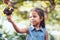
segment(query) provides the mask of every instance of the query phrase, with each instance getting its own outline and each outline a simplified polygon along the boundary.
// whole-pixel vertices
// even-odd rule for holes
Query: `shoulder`
[[[45,32],[46,32],[46,28],[41,27],[43,28],[41,29]]]
[[[43,33],[46,35],[46,28],[42,28]]]

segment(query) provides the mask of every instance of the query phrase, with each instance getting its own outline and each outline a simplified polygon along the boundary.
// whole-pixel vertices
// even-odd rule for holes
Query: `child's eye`
[[[37,16],[32,16],[35,18]]]
[[[28,18],[33,18],[31,17],[36,18],[36,16],[35,16],[31,16]]]

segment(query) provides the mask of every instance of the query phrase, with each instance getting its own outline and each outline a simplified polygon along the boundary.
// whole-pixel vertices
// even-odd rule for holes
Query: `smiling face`
[[[30,18],[29,16],[30,22],[30,24],[34,26],[40,24],[41,19],[40,18],[40,17],[36,11],[31,11],[30,14]]]

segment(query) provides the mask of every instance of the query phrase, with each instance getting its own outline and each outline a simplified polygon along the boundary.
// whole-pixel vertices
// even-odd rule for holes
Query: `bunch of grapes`
[[[3,0],[4,3],[8,5],[8,7],[7,7],[3,10],[4,14],[9,15],[11,15],[15,8],[16,9],[17,9],[16,4],[18,3],[14,1],[15,2],[13,2],[9,0]],[[12,8],[9,8],[10,5]]]
[[[11,9],[7,7],[8,8],[5,8],[3,12],[4,12],[4,14],[8,15],[6,16],[13,14],[11,13],[15,10],[13,9]]]

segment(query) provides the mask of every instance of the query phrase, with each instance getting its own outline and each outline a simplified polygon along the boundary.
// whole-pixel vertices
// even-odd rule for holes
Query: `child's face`
[[[31,11],[30,14],[30,18],[29,16],[30,22],[30,24],[34,26],[40,24],[41,19],[40,18],[37,12],[35,11]]]

